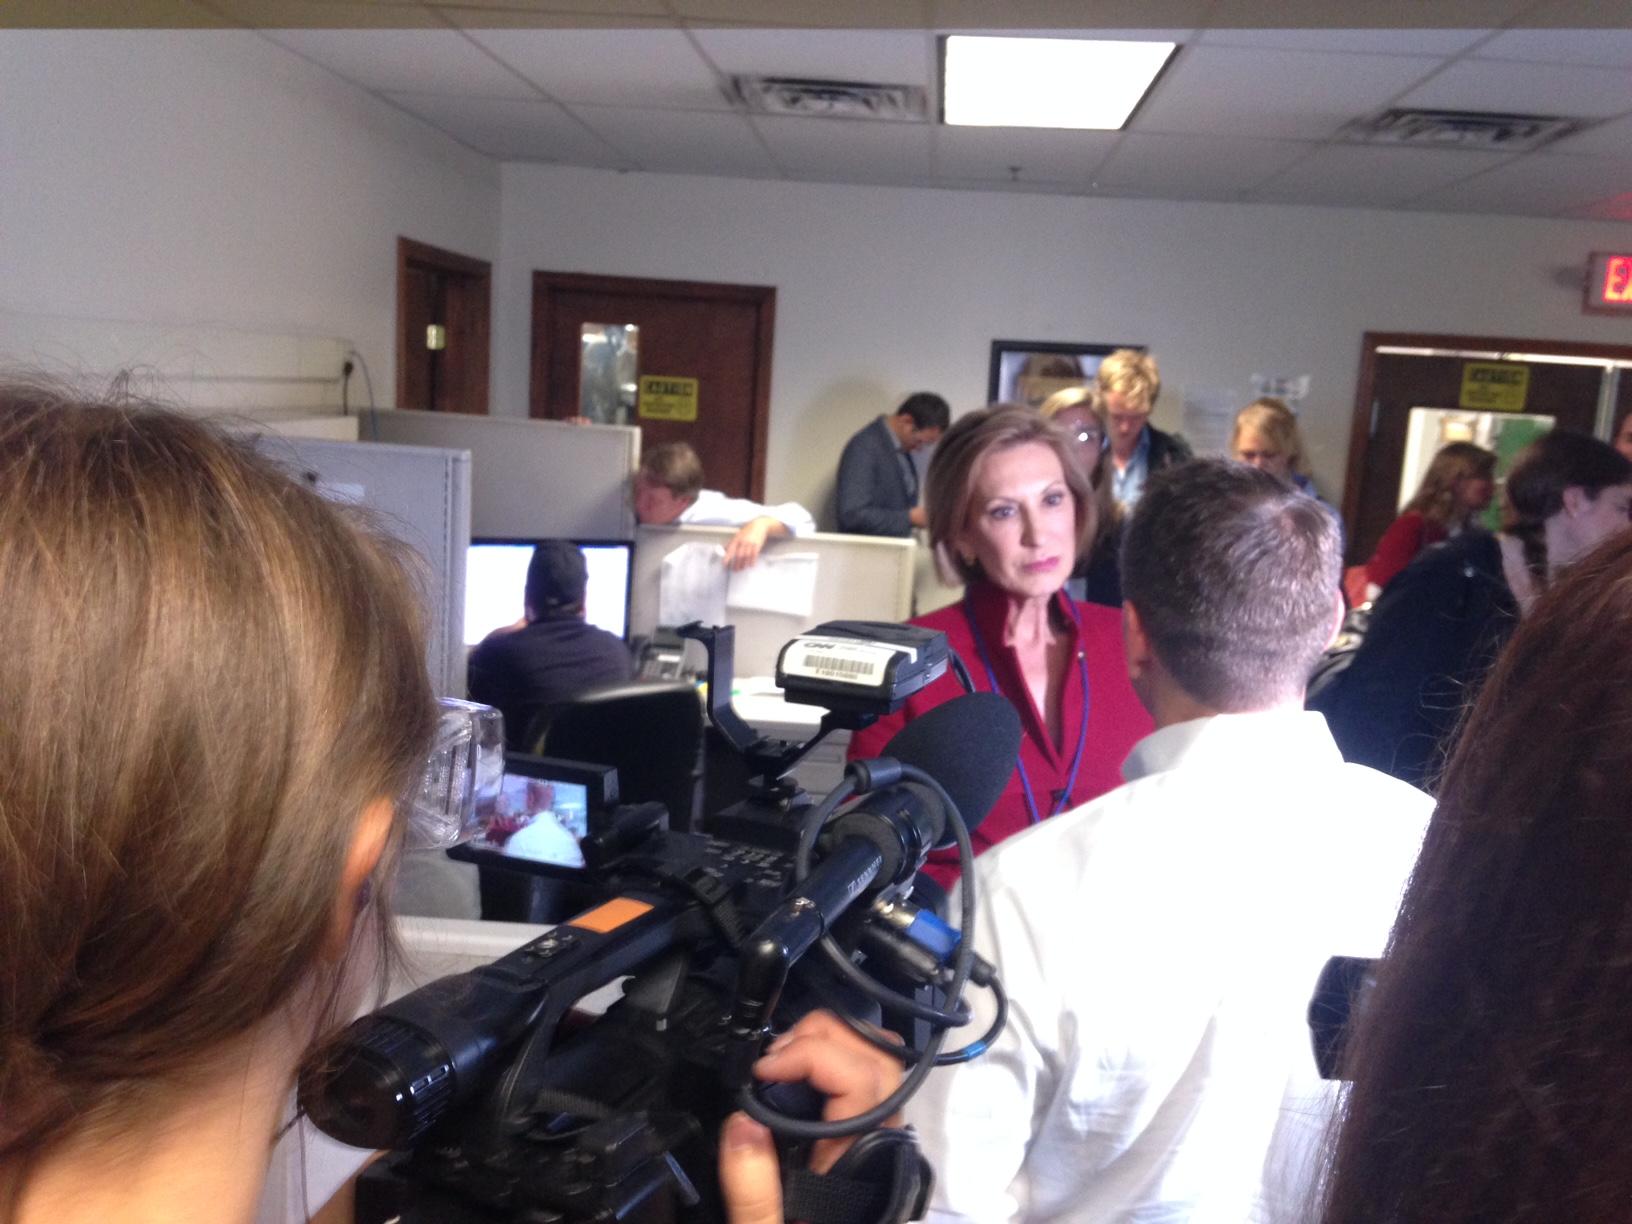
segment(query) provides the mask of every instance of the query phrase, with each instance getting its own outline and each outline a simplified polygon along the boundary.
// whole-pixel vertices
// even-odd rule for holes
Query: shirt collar
[[[1293,709],[1253,713],[1221,714],[1163,727],[1137,742],[1121,768],[1126,782],[1181,768],[1202,768],[1222,774],[1259,769],[1271,757],[1278,767],[1293,761],[1300,766],[1336,763],[1342,758],[1322,715],[1309,711]]]

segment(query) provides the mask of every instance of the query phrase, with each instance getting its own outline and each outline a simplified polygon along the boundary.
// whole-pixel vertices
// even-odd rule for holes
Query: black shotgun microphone
[[[890,761],[917,767],[940,784],[970,831],[985,818],[1013,776],[1022,735],[1019,718],[1008,700],[994,693],[964,694],[931,710],[906,725],[889,742],[878,762],[854,762],[850,769],[871,792],[835,820],[823,838],[823,846],[835,847],[851,836],[873,841],[883,861],[876,877],[886,884],[904,882],[916,873],[929,850],[955,844],[943,803],[931,789],[914,781],[899,781]]]

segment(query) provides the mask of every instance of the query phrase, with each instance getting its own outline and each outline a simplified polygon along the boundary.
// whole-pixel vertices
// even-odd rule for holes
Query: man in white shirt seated
[[[687,442],[659,444],[643,454],[634,482],[634,505],[637,521],[647,525],[679,524],[738,527],[738,531],[726,545],[726,562],[730,569],[742,569],[754,564],[768,538],[809,534],[816,528],[812,516],[800,505],[792,502],[769,506],[703,488],[704,475],[700,458]]]
[[[1432,804],[1419,790],[1365,767],[1343,763],[1321,716],[1301,709],[1305,679],[1340,621],[1338,526],[1317,502],[1242,464],[1203,460],[1153,478],[1129,524],[1122,551],[1127,659],[1134,686],[1158,727],[1130,752],[1121,788],[1013,838],[977,860],[977,949],[995,964],[1011,1004],[1006,1028],[985,1056],[932,1074],[908,1111],[938,1177],[931,1219],[1213,1224],[1303,1220],[1335,1086],[1318,1080],[1304,1015],[1327,957],[1381,955]],[[969,1038],[984,1032],[993,1014],[989,992],[975,992]]]

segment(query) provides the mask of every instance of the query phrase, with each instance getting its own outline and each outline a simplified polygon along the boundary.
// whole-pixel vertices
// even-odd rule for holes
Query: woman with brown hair
[[[1632,464],[1597,438],[1554,430],[1522,451],[1507,480],[1502,533],[1469,532],[1426,553],[1401,573],[1374,605],[1365,637],[1346,669],[1308,703],[1325,715],[1346,760],[1369,765],[1425,788],[1437,771],[1445,742],[1500,647],[1542,590],[1564,569],[1605,539],[1627,528],[1632,492]]]
[[[382,902],[437,726],[417,596],[395,544],[205,423],[129,403],[86,402],[52,387],[0,383],[0,618],[8,637],[0,668],[0,1217],[14,1224],[186,1221],[245,1224],[253,1218],[280,1121],[286,1116],[298,1064],[323,1034],[354,1011],[391,940]],[[807,1027],[757,1068],[764,1078],[812,1078],[848,1116],[883,1099],[900,1071]],[[775,1153],[763,1131],[739,1116],[727,1131],[722,1168],[740,1222],[776,1218]]]
[[[1355,1019],[1345,1064],[1352,1083],[1328,1181],[1322,1224],[1623,1224],[1632,1202],[1632,1055],[1627,1023],[1632,975],[1632,664],[1625,645],[1632,628],[1632,535],[1620,533],[1547,587],[1504,652],[1459,736],[1379,979]]]
[[[1094,494],[1087,474],[1063,432],[1026,407],[999,404],[958,417],[936,448],[926,479],[928,530],[937,565],[948,584],[966,583],[964,600],[911,622],[945,632],[979,690],[1001,693],[1015,707],[1023,728],[1019,764],[995,806],[972,833],[976,851],[1120,785],[1120,766],[1133,745],[1153,728],[1127,677],[1118,612],[1103,606],[1073,601],[1062,590],[1095,527]],[[911,697],[901,710],[851,737],[852,758],[876,756],[903,724],[961,693],[951,673]],[[956,854],[937,851],[926,870],[941,883],[956,878]]]
[[[1451,442],[1436,453],[1417,490],[1398,517],[1384,533],[1366,567],[1368,598],[1373,598],[1424,549],[1464,530],[1477,514],[1487,509],[1494,495],[1495,454],[1470,442]]]
[[[1122,602],[1118,557],[1122,518],[1106,468],[1104,443],[1106,431],[1103,397],[1094,386],[1066,388],[1049,396],[1039,408],[1040,415],[1064,432],[1093,489],[1095,529],[1071,577],[1082,581],[1086,601],[1119,608]]]

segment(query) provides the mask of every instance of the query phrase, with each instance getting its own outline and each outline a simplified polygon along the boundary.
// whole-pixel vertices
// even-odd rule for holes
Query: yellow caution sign
[[[1464,409],[1507,412],[1523,412],[1526,403],[1530,373],[1528,366],[1516,364],[1485,362],[1466,362],[1464,366],[1460,393],[1459,406]]]
[[[646,419],[696,422],[698,413],[698,379],[651,375],[639,378],[638,417]]]

